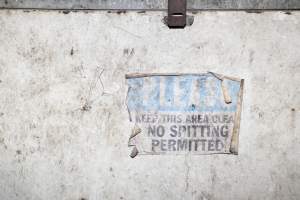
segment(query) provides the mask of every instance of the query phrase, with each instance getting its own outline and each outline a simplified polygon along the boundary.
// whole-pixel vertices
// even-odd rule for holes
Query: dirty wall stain
[[[238,154],[238,141],[242,99],[244,80],[209,72],[201,74],[132,74],[126,75],[128,90],[126,99],[129,119],[132,124],[132,128],[128,145],[133,148],[130,156],[143,155],[170,154],[177,155],[190,153],[195,154]]]

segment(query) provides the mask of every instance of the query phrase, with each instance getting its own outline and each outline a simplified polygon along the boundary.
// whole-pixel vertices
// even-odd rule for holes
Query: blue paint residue
[[[141,111],[161,111],[184,112],[224,112],[228,111],[231,112],[237,110],[237,104],[240,87],[240,82],[226,79],[226,87],[232,100],[232,103],[226,104],[223,97],[222,89],[220,80],[211,74],[204,74],[202,75],[160,76],[156,76],[133,78],[127,79],[127,81],[129,88],[127,99],[127,104],[130,110]]]

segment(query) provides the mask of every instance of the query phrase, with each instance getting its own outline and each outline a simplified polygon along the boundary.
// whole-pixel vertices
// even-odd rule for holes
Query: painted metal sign
[[[238,140],[243,88],[243,80],[210,72],[202,74],[131,74],[126,76],[128,87],[127,100],[127,106],[130,120],[133,126],[132,132],[129,141],[129,146],[133,146],[131,157],[138,155],[149,154],[184,154],[188,153],[199,154],[215,154],[220,153],[225,154],[238,154]]]

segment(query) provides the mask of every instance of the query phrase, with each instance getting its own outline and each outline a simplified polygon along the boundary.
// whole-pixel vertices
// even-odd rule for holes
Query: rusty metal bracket
[[[187,0],[168,0],[168,16],[167,23],[169,28],[184,28],[186,25],[186,16],[187,4]]]

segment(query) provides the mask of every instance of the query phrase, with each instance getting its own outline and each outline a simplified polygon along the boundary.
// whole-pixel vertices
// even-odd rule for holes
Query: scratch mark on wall
[[[126,33],[129,34],[129,35],[134,37],[135,38],[141,39],[142,37],[131,32],[121,27],[117,26],[113,24],[112,27],[113,27]]]
[[[189,178],[190,174],[190,171],[191,167],[188,163],[187,157],[188,155],[187,156],[186,154],[184,163],[186,168],[185,181],[185,192],[187,192],[189,188],[189,182],[190,180],[189,181],[190,176]]]

